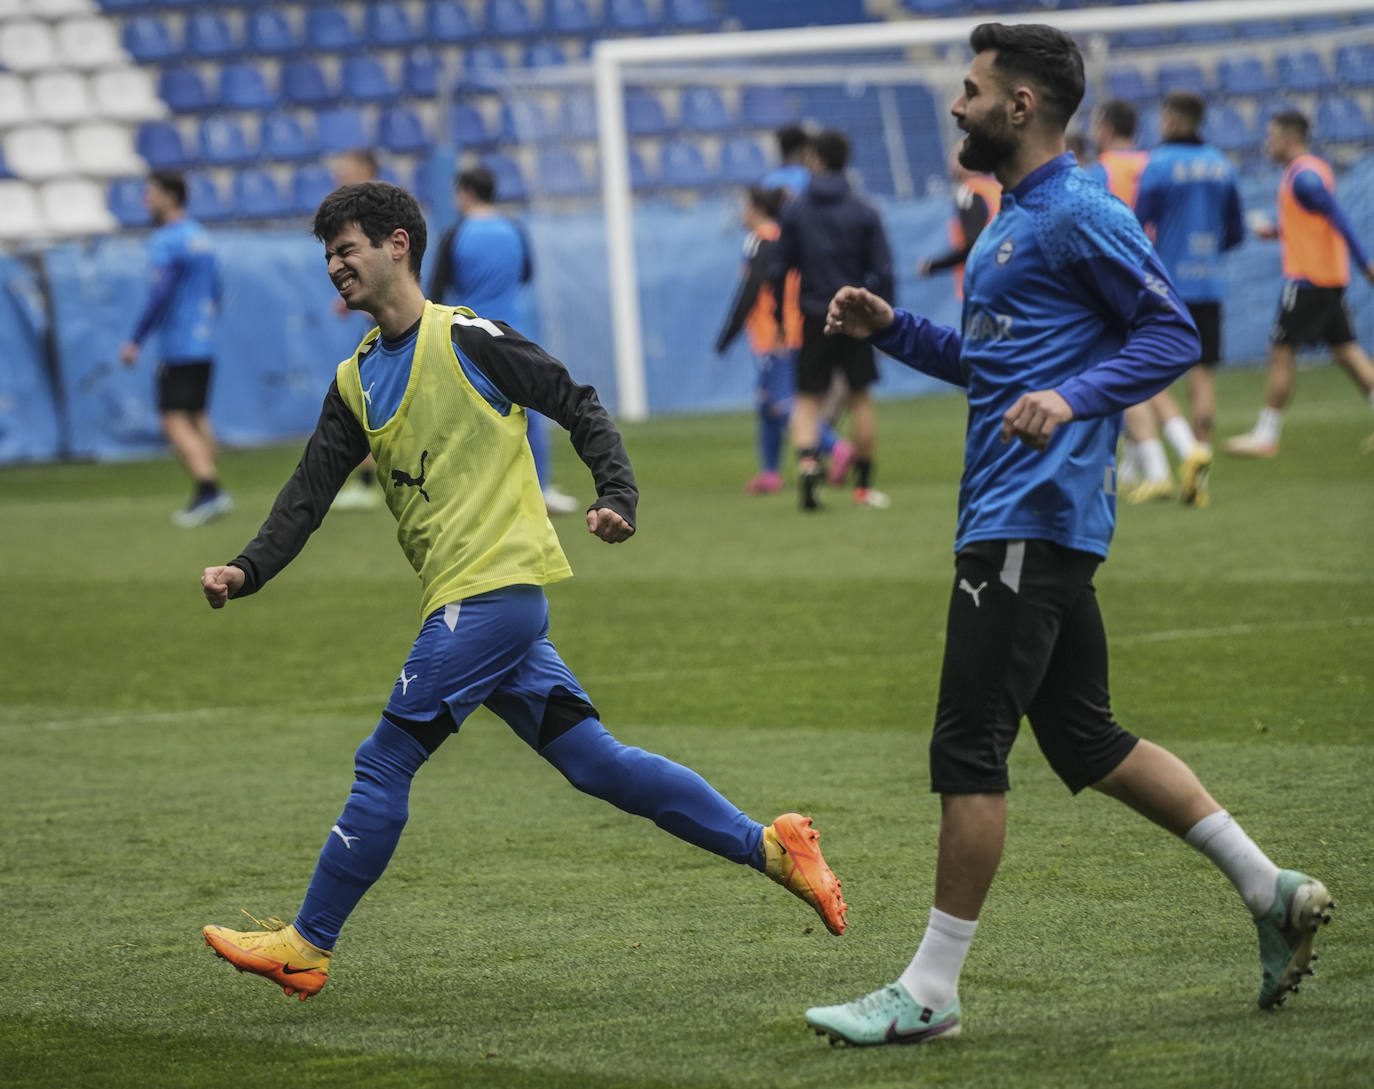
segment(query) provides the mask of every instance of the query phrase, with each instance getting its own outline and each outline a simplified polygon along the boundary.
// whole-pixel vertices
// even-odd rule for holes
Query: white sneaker
[[[363,510],[374,509],[382,505],[383,497],[379,487],[366,485],[356,480],[351,480],[337,494],[331,506],[331,510]]]
[[[551,485],[543,490],[543,495],[548,515],[566,515],[576,513],[580,510],[580,505],[576,499],[562,492],[554,486]]]
[[[194,503],[185,509],[174,512],[171,519],[174,525],[181,528],[189,528],[198,527],[225,515],[232,511],[234,504],[232,497],[229,493],[221,491],[213,497]]]
[[[869,488],[855,488],[852,495],[853,501],[856,505],[864,506],[876,509],[885,509],[889,507],[891,502],[887,494],[871,487]]]

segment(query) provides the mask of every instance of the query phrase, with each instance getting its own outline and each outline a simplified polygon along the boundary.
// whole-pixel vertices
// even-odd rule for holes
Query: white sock
[[[1198,442],[1189,423],[1181,416],[1176,416],[1165,422],[1163,429],[1165,437],[1181,460],[1185,460],[1193,454]]]
[[[1254,916],[1260,915],[1272,905],[1275,894],[1275,885],[1279,870],[1248,836],[1224,808],[1204,818],[1189,830],[1185,838],[1187,843],[1199,850],[1219,868],[1235,886]]]
[[[1119,485],[1127,485],[1136,483],[1140,479],[1141,471],[1137,443],[1127,438],[1123,441],[1121,454],[1118,461],[1117,481]]]
[[[931,907],[929,924],[914,958],[898,980],[918,1004],[938,1012],[948,1007],[957,998],[959,976],[977,926],[977,920],[963,920]]]
[[[1137,446],[1146,481],[1152,483],[1167,481],[1170,476],[1169,463],[1161,440],[1156,437],[1141,441]]]
[[[1283,411],[1266,406],[1261,410],[1252,434],[1257,441],[1277,443],[1280,436],[1283,419]]]

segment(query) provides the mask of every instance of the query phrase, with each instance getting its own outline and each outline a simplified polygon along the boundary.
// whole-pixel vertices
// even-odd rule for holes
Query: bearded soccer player
[[[1092,582],[1114,529],[1112,463],[1122,410],[1149,397],[1191,366],[1200,353],[1197,331],[1134,215],[1079,169],[1064,145],[1065,127],[1084,94],[1082,58],[1070,37],[1049,26],[983,24],[970,37],[975,57],[951,112],[966,135],[960,158],[969,169],[990,171],[1003,186],[1002,209],[981,235],[968,261],[962,331],[932,324],[857,287],[841,288],[832,301],[826,325],[832,333],[862,337],[906,364],[966,389],[969,411],[945,655],[930,753],[931,781],[942,805],[933,909],[915,957],[896,981],[852,1002],[806,1010],[806,1020],[819,1032],[852,1044],[917,1043],[956,1036],[962,1025],[958,978],[1001,857],[1007,823],[1007,755],[1025,714],[1050,765],[1074,794],[1088,787],[1121,801],[1203,852],[1232,881],[1257,923],[1262,969],[1260,1007],[1282,1002],[1310,963],[1315,926],[1328,917],[1331,899],[1320,881],[1273,865],[1179,758],[1119,727],[1109,708],[1106,637]]]
[[[811,904],[836,935],[846,927],[840,885],[822,859],[810,818],[785,813],[766,828],[737,809],[696,773],[657,755],[623,745],[606,731],[588,697],[549,641],[549,610],[543,587],[572,574],[546,514],[525,432],[526,408],[542,411],[570,431],[572,444],[593,475],[598,497],[585,514],[588,530],[606,543],[624,542],[634,534],[638,490],[621,438],[592,388],[576,384],[562,364],[504,324],[425,300],[418,281],[427,230],[416,200],[397,186],[372,181],[338,188],[318,208],[313,232],[324,243],[329,276],[349,308],[367,311],[378,324],[337,371],[314,433],[256,538],[232,562],[204,569],[201,588],[214,609],[257,591],[299,554],[363,453],[373,453],[402,549],[421,579],[421,628],[374,731],[356,750],[355,781],[341,815],[329,830],[295,922],[249,933],[207,925],[205,943],[238,968],[264,976],[303,999],[325,986],[336,941],[349,913],[385,869],[407,820],[411,778],[478,705],[486,705],[575,786],[711,852],[761,871]]]

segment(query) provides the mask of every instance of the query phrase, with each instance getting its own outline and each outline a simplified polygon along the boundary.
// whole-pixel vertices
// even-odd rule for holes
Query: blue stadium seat
[[[181,113],[201,112],[215,107],[218,103],[207,88],[199,73],[192,67],[171,67],[163,70],[158,79],[158,94],[174,112]]]
[[[107,206],[121,227],[141,227],[149,224],[149,215],[143,203],[144,178],[124,177],[111,182],[107,197]]]
[[[188,158],[180,132],[174,125],[166,122],[146,122],[139,128],[136,138],[136,151],[153,168],[181,169],[187,164]]]
[[[187,194],[187,209],[191,216],[203,222],[214,222],[227,218],[230,211],[213,179],[205,173],[198,171],[191,171],[186,174]]]
[[[449,132],[451,140],[459,149],[490,146],[496,142],[486,122],[484,115],[475,107],[465,103],[457,103],[452,109],[449,120]]]
[[[1173,91],[1184,91],[1206,96],[1208,89],[1208,81],[1200,65],[1192,61],[1166,61],[1159,65],[1156,72],[1156,86],[1159,94],[1163,95]]]
[[[386,47],[399,47],[419,44],[422,38],[412,23],[404,6],[389,0],[379,3],[369,3],[366,7],[366,36],[371,44]]]
[[[597,117],[595,98],[588,92],[572,92],[564,97],[562,108],[562,124],[564,135],[572,139],[587,140],[595,139],[597,134]]]
[[[876,89],[870,85],[838,86],[828,84],[801,87],[802,115],[824,125],[841,127],[849,133],[853,150],[852,164],[868,193],[890,195],[895,189],[893,171],[882,127],[882,113]]]
[[[661,134],[667,131],[669,127],[663,104],[655,94],[641,88],[627,88],[624,97],[624,106],[627,132],[633,136],[644,136]]]
[[[910,11],[915,14],[931,17],[940,17],[953,16],[959,14],[964,6],[963,0],[904,0],[904,6]]]
[[[263,116],[259,123],[258,143],[260,154],[265,158],[277,160],[290,160],[306,158],[317,154],[318,149],[312,135],[307,133],[300,121],[287,111],[276,111]]]
[[[768,159],[763,149],[755,140],[745,137],[739,137],[726,142],[721,148],[721,176],[727,182],[740,185],[754,185],[768,171]]]
[[[1176,40],[1177,36],[1173,29],[1161,27],[1157,28],[1141,28],[1115,32],[1109,36],[1111,46],[1116,49],[1142,49],[1157,48],[1171,44]]]
[[[1254,39],[1275,38],[1285,37],[1291,33],[1291,28],[1285,23],[1279,20],[1254,20],[1236,25],[1241,37]]]
[[[281,69],[281,98],[284,103],[305,106],[318,106],[335,101],[339,97],[328,85],[322,68],[315,61],[296,59],[284,63]]]
[[[265,169],[249,166],[235,175],[232,186],[234,215],[243,218],[273,218],[288,214],[292,208],[289,200],[285,197],[272,174]]]
[[[1340,84],[1356,87],[1365,87],[1374,86],[1374,44],[1366,43],[1341,45],[1335,52],[1335,71],[1337,80]]]
[[[1109,97],[1136,101],[1153,97],[1154,87],[1141,70],[1134,65],[1121,63],[1109,68],[1106,73],[1106,89]]]
[[[593,190],[578,158],[568,148],[552,147],[540,150],[536,163],[537,188],[544,194],[554,197],[578,197],[591,195]]]
[[[471,48],[466,54],[458,88],[462,91],[477,92],[490,91],[496,88],[507,70],[507,63],[504,53],[495,47],[485,46]]]
[[[478,28],[474,24],[466,6],[456,0],[433,0],[426,7],[426,35],[430,41],[444,43],[467,42],[479,36]]]
[[[652,13],[644,0],[606,0],[606,19],[608,27],[612,30],[640,33],[661,29],[664,23]]]
[[[166,23],[155,15],[139,15],[125,23],[122,35],[123,46],[135,60],[141,63],[158,63],[178,57],[180,51]]]
[[[278,97],[268,86],[262,71],[252,63],[246,62],[226,65],[220,70],[219,85],[219,98],[222,106],[229,109],[244,110],[261,110],[273,107],[278,103]]]
[[[1276,81],[1280,90],[1291,93],[1318,92],[1329,88],[1332,82],[1321,56],[1313,49],[1279,53],[1275,59]]]
[[[327,153],[345,151],[371,145],[371,141],[367,133],[361,111],[353,107],[341,106],[321,111],[316,118],[317,136],[322,151]]]
[[[1232,104],[1225,102],[1214,102],[1208,105],[1204,126],[1204,134],[1216,147],[1229,152],[1248,152],[1258,148],[1259,141],[1242,113]]]
[[[443,66],[440,56],[432,50],[421,47],[409,51],[405,56],[402,67],[402,86],[405,96],[419,98],[433,98],[438,95]]]
[[[561,67],[567,64],[567,58],[562,48],[554,42],[540,41],[534,41],[525,46],[522,56],[523,67],[534,69]]]
[[[1350,96],[1336,95],[1322,99],[1318,105],[1315,120],[1315,134],[1325,143],[1363,142],[1369,139],[1371,132],[1369,120],[1357,101]]]
[[[1213,44],[1230,41],[1234,36],[1234,28],[1219,24],[1212,23],[1194,25],[1180,28],[1178,36],[1180,42],[1191,44]]]
[[[904,140],[908,170],[918,193],[927,187],[932,179],[946,177],[947,158],[943,151],[943,129],[946,106],[943,98],[938,105],[930,88],[923,84],[897,85],[894,89],[898,113],[903,118]],[[1085,102],[1085,116],[1090,115],[1091,105]]]
[[[221,59],[238,54],[241,50],[239,43],[234,40],[226,20],[216,12],[197,12],[188,16],[185,25],[185,38],[187,51],[195,57],[207,59]]]
[[[335,7],[312,6],[306,11],[305,34],[308,47],[315,51],[331,53],[341,53],[360,47],[364,41],[345,12]]]
[[[706,0],[668,0],[666,12],[668,22],[673,26],[679,28],[701,30],[716,26],[719,21],[712,13]]]
[[[632,191],[639,191],[651,188],[654,184],[654,180],[647,167],[644,159],[637,149],[631,147],[628,151],[628,171],[630,184]]]
[[[212,115],[201,120],[198,127],[199,158],[203,162],[216,165],[229,165],[249,162],[256,157],[256,151],[251,147],[241,126],[231,117],[220,115]]]
[[[766,86],[751,86],[744,88],[741,98],[741,111],[743,123],[750,127],[775,129],[796,120],[795,112],[788,105],[785,92],[780,87]]]
[[[373,55],[356,55],[345,58],[341,67],[340,88],[343,95],[356,100],[367,101],[381,101],[395,98],[398,93],[386,68]]]
[[[688,87],[682,92],[681,111],[683,127],[700,132],[719,132],[732,128],[734,123],[720,94],[714,87]]]
[[[489,37],[527,37],[539,32],[523,0],[486,0],[486,30]]]
[[[1155,147],[1160,143],[1162,138],[1161,127],[1161,112],[1158,105],[1149,105],[1139,112],[1137,125],[1136,142],[1138,147],[1148,149]]]
[[[308,163],[298,168],[293,175],[291,185],[291,198],[290,203],[293,211],[300,215],[313,216],[323,198],[336,188],[333,178],[328,169],[316,163]]]
[[[279,11],[270,8],[249,11],[245,22],[248,46],[251,53],[278,55],[295,52],[302,44],[293,31],[286,17]]]
[[[500,201],[524,201],[528,199],[528,192],[523,174],[517,162],[508,156],[493,153],[484,157],[482,163],[494,174],[495,184],[495,200]]]
[[[600,25],[591,13],[585,0],[548,0],[545,6],[545,21],[549,30],[559,34],[570,35],[579,35],[590,34],[596,31]]]
[[[707,165],[702,151],[696,144],[681,140],[673,140],[665,143],[661,150],[661,180],[664,185],[687,188],[699,188],[719,182],[719,178]]]
[[[554,132],[543,109],[538,102],[527,99],[507,100],[502,106],[501,117],[501,140],[508,143],[535,143],[549,138]]]
[[[1217,87],[1220,92],[1227,95],[1248,96],[1263,94],[1272,90],[1273,84],[1265,69],[1263,61],[1258,55],[1238,54],[1221,57],[1217,63]]]
[[[420,118],[414,111],[404,106],[394,106],[383,111],[378,119],[378,142],[384,149],[401,154],[417,152],[428,148],[431,142]]]

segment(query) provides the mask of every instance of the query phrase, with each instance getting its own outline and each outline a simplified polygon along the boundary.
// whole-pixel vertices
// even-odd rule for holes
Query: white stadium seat
[[[13,241],[32,237],[42,233],[41,214],[33,187],[24,182],[0,179],[0,239]]]
[[[95,17],[69,19],[59,25],[57,31],[57,46],[59,55],[64,65],[82,70],[89,70],[127,63],[127,58],[118,39],[113,22],[107,19]]]
[[[79,235],[108,232],[116,228],[116,221],[107,208],[103,187],[88,179],[67,179],[45,183],[40,190],[39,201],[46,228],[60,235]]]
[[[72,169],[66,143],[60,131],[50,126],[29,126],[13,130],[4,137],[4,155],[11,172],[21,178],[41,180],[70,174]]]
[[[167,115],[169,109],[157,94],[152,73],[140,68],[122,68],[98,72],[92,78],[92,91],[97,115],[113,119],[132,121],[153,120]]]
[[[91,177],[105,178],[142,174],[146,169],[146,164],[135,151],[133,133],[127,126],[108,122],[92,122],[74,127],[68,134],[68,142],[74,167],[79,174]]]
[[[9,72],[0,72],[0,131],[31,122],[34,117],[28,83],[24,78]]]
[[[34,120],[57,123],[73,123],[88,119],[94,110],[86,79],[77,72],[59,70],[40,74],[33,77],[30,84]]]
[[[49,19],[72,15],[88,15],[98,9],[100,5],[91,0],[27,0],[26,6],[29,13],[36,16]]]
[[[0,25],[0,62],[4,67],[17,72],[33,72],[56,66],[58,61],[53,34],[47,24],[29,20],[21,20]]]

